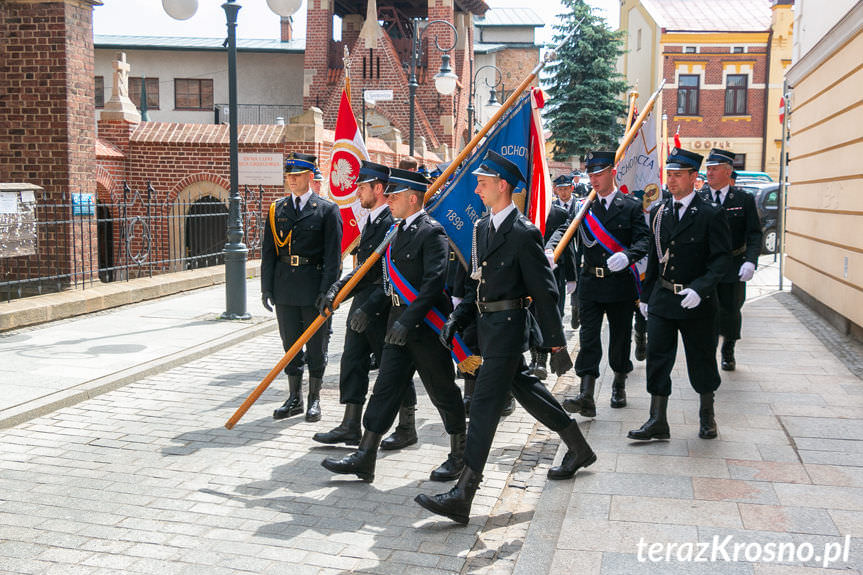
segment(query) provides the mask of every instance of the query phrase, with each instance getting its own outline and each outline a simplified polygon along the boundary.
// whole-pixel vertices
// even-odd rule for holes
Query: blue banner
[[[468,267],[471,255],[472,234],[475,222],[482,216],[486,209],[475,190],[477,185],[477,177],[471,173],[477,169],[489,150],[496,152],[518,165],[525,177],[529,179],[531,110],[530,99],[530,91],[519,100],[513,106],[489,132],[482,142],[462,164],[439,193],[434,196],[426,207],[427,212],[444,226],[452,247],[464,266]],[[513,196],[525,193],[525,184],[521,183],[514,191]],[[519,205],[523,212],[525,205]]]

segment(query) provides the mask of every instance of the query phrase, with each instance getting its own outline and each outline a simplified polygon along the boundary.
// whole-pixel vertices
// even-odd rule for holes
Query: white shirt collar
[[[499,212],[491,215],[491,221],[497,231],[506,219],[511,211],[515,210],[516,208],[515,204],[511,201],[510,205],[503,209]]]
[[[313,193],[310,188],[307,192],[299,196],[300,200],[300,210],[302,211],[309,200]],[[292,198],[292,203],[296,206],[296,200]],[[296,195],[292,194],[293,197],[296,198]]]
[[[678,202],[682,204],[679,214],[680,219],[682,219],[685,213],[695,196],[695,192],[694,190],[684,197],[679,200],[672,198],[674,203],[678,203]]]
[[[415,220],[422,214],[426,212],[425,211],[424,209],[419,210],[419,211],[412,214],[404,219],[404,228],[410,226],[413,222]]]
[[[369,214],[370,219],[373,223],[377,218],[388,206],[385,202],[379,207],[373,209]]]
[[[724,203],[726,197],[730,187],[730,185],[727,185],[719,190],[720,194],[720,203]],[[713,189],[714,188],[708,186],[710,191],[711,201],[715,201],[716,194],[717,190]]]
[[[610,207],[611,203],[615,197],[617,190],[614,190],[604,197],[597,193],[597,199],[600,204],[605,200],[606,208]]]

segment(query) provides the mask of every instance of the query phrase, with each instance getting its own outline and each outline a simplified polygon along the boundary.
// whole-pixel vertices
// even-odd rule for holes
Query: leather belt
[[[744,245],[739,248],[732,250],[731,255],[734,256],[745,254],[747,247],[746,243]]]
[[[305,265],[315,265],[320,263],[320,260],[316,258],[309,258],[297,255],[280,255],[279,258],[280,261],[294,267]]]
[[[602,267],[593,267],[583,266],[582,270],[595,277],[599,278],[603,278],[611,276],[612,272],[608,268]]]
[[[687,284],[681,284],[673,283],[669,281],[664,278],[660,278],[660,282],[662,286],[671,291],[675,294],[679,294],[683,290],[689,287]]]
[[[502,300],[491,302],[477,302],[476,304],[480,313],[488,313],[504,311],[516,309],[524,309],[530,306],[532,299],[529,297],[528,297],[514,299]]]

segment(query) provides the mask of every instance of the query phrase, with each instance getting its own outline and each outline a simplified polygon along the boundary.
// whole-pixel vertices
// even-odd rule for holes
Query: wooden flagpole
[[[486,134],[518,99],[549,61],[556,59],[556,51],[552,50],[547,53],[545,57],[520,84],[494,115],[461,151],[453,161],[429,187],[424,197],[424,203],[429,201],[434,194],[447,180],[480,142]],[[295,356],[332,314],[327,309],[324,314],[318,316],[301,335],[246,399],[225,424],[226,429],[232,429],[284,368]],[[394,238],[395,232],[387,235],[377,248],[353,274],[351,278],[339,292],[333,303],[333,310],[337,309],[360,280],[378,261]],[[581,19],[573,30],[562,40],[561,45],[567,42],[578,30],[583,19]]]

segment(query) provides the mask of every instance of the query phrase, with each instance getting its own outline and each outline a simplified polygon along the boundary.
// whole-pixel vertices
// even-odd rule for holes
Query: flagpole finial
[[[346,72],[346,76],[350,78],[350,56],[349,49],[347,45],[344,46],[343,65]]]

